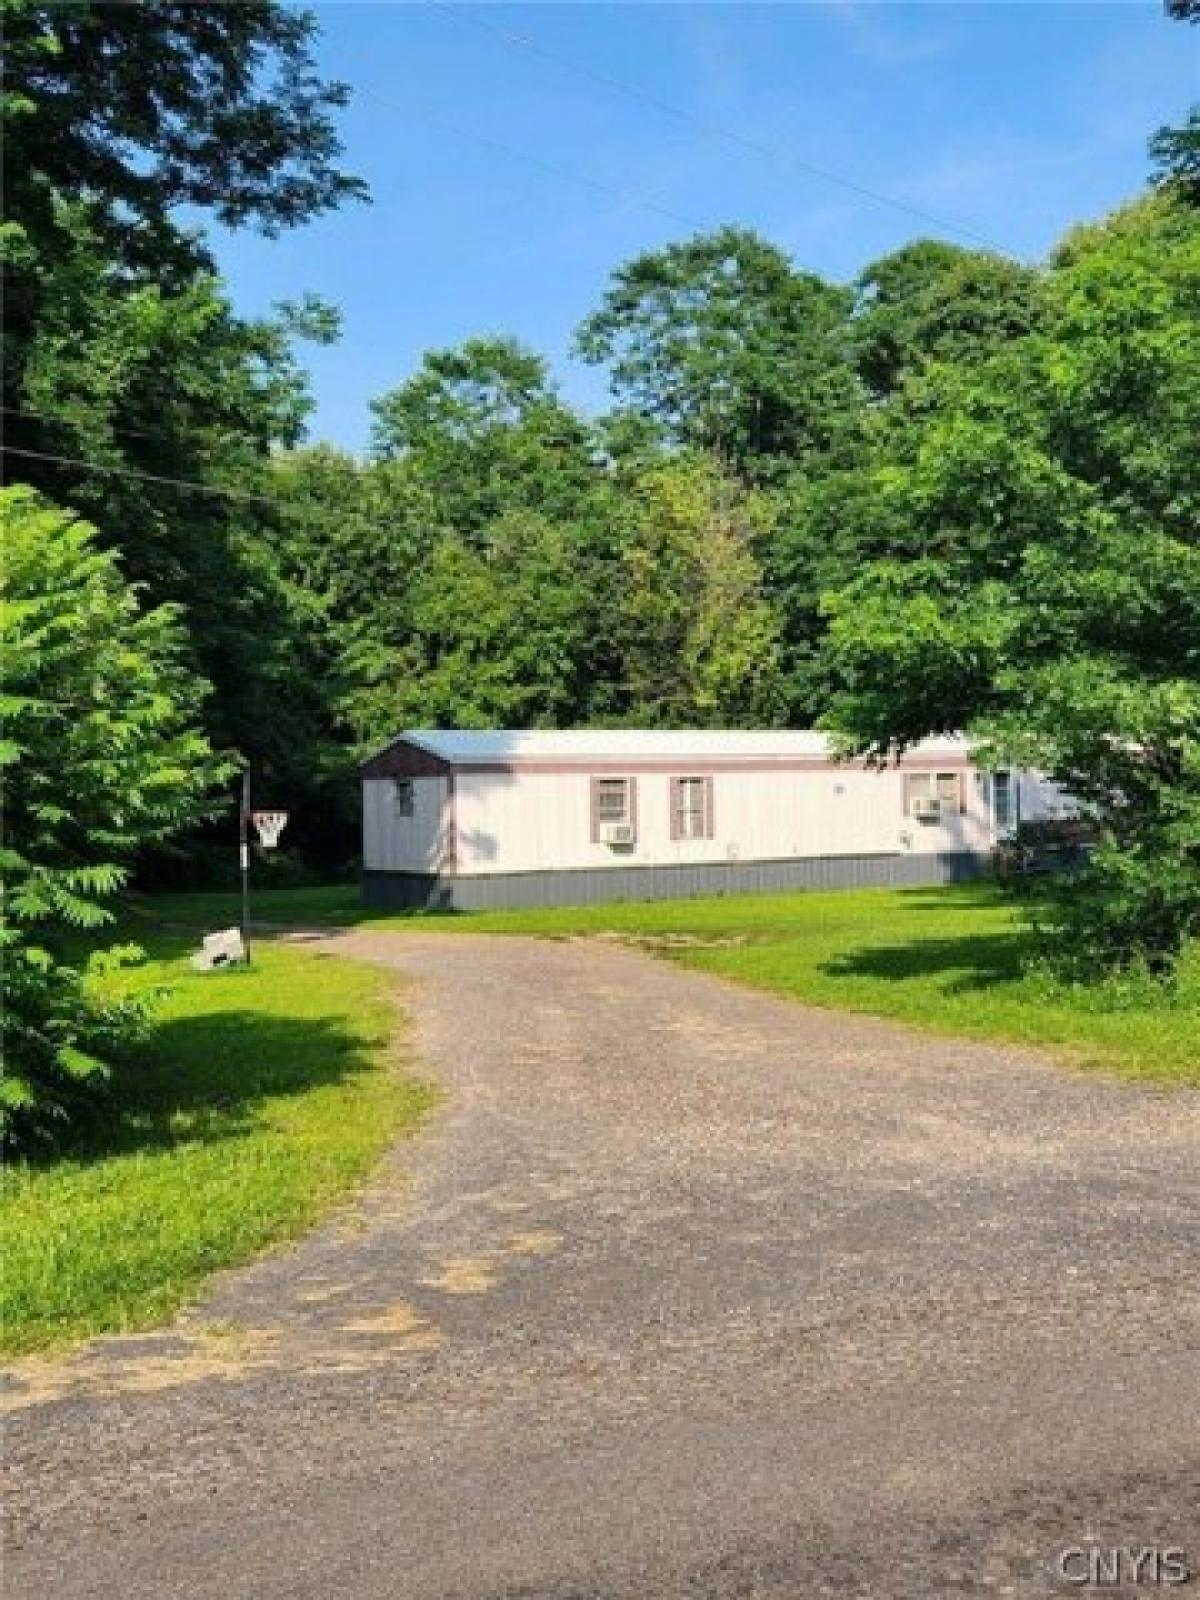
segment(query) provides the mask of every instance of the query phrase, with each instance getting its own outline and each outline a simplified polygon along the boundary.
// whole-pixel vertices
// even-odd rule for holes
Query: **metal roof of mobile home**
[[[646,761],[681,758],[787,760],[801,758],[828,758],[834,750],[829,736],[814,730],[759,731],[749,730],[656,730],[634,729],[596,730],[421,730],[401,732],[390,744],[407,743],[453,765],[482,762],[537,761]],[[939,752],[963,756],[968,746],[961,738],[938,738],[914,748],[931,756]]]

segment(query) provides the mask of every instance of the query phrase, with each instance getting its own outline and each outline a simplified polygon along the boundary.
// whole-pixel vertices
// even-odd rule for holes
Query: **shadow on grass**
[[[263,1102],[342,1082],[375,1067],[375,1043],[334,1020],[324,1019],[299,1020],[246,1009],[167,1020],[155,1025],[146,1045],[116,1067],[109,1097],[90,1117],[84,1116],[68,1139],[30,1158],[29,1165],[46,1168],[62,1160],[89,1163],[115,1156],[160,1150],[199,1140],[209,1144],[243,1137],[255,1130]]]
[[[153,954],[181,954],[197,949],[204,934],[240,925],[240,902],[231,895],[191,893],[187,894],[127,895],[122,903],[119,927],[122,936],[146,947]],[[365,905],[360,899],[331,898],[323,891],[283,890],[264,892],[253,901],[250,925],[251,943],[301,929],[332,932],[347,931],[385,921],[457,918],[467,914],[448,907],[396,907]]]
[[[1018,931],[991,935],[972,934],[958,938],[923,938],[899,945],[869,946],[850,951],[822,965],[821,971],[832,977],[860,977],[899,982],[947,976],[948,980],[939,986],[947,993],[964,993],[989,989],[1021,979],[1028,946]]]
[[[991,879],[978,879],[964,883],[917,886],[888,892],[905,908],[918,911],[939,910],[944,913],[949,909],[956,911],[996,911],[1012,904],[1009,896]]]
[[[1023,913],[1054,900],[1056,888],[1052,879],[1021,880],[1015,883],[1003,883],[987,877],[955,884],[919,886],[893,892],[905,908],[917,911],[964,912],[974,911]]]

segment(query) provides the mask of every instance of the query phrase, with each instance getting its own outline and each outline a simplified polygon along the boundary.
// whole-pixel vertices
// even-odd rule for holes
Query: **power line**
[[[0,404],[0,413],[32,421],[49,423],[71,428],[82,427],[87,419],[80,417],[72,417],[62,413],[44,412]],[[105,424],[111,432],[152,440],[162,438],[161,434],[147,429],[136,428],[127,424],[118,424],[110,421]]]
[[[200,493],[274,506],[279,504],[272,497],[227,487],[207,484],[197,480],[184,479],[128,467],[103,463],[5,444],[0,444],[0,451],[5,454],[148,482],[164,486],[176,487]]]
[[[0,453],[106,475],[111,475],[207,495],[263,505],[290,517],[304,517],[303,509],[273,496],[164,474],[151,473],[140,469],[0,443]],[[371,521],[361,513],[330,507],[327,513],[316,507],[318,517],[336,516],[345,523],[352,523],[378,533],[385,523]]]
[[[458,137],[559,178],[605,195],[627,205],[648,211],[689,228],[700,229],[707,225],[699,220],[631,192],[619,188],[466,128],[446,118],[417,110],[387,97],[371,86],[360,82],[355,85],[355,93],[368,95],[384,106],[405,116],[451,133]]]
[[[335,516],[342,526],[356,526],[377,535],[387,522],[374,522],[361,513],[334,507],[326,509],[314,505],[310,511],[272,496],[137,469],[3,444],[0,445],[2,453],[106,475],[111,475],[231,500],[265,506],[288,520],[323,527]]]
[[[268,507],[286,517],[305,521],[304,509],[273,496],[162,474],[157,474],[126,466],[116,465],[0,443],[2,453],[106,475],[111,475],[231,500]],[[377,533],[384,524],[373,522],[359,513],[332,507],[326,511],[314,506],[315,517],[323,523],[335,515],[343,524],[352,524]]]
[[[271,496],[141,470],[0,443],[0,453],[61,465],[91,472],[122,477],[238,501],[256,503],[270,508],[286,518],[323,526],[335,516],[341,525],[361,527],[377,534],[388,526],[384,520],[373,522],[363,514],[334,507],[324,510],[315,506],[306,518],[304,509]],[[614,557],[596,556],[593,565],[613,563]]]
[[[553,50],[524,35],[500,27],[443,0],[423,0],[426,6],[496,39],[507,48],[520,49],[630,99],[646,105],[677,120],[691,124],[746,151],[778,161],[879,204],[1003,254],[1012,254],[1005,247],[974,229],[898,199],[782,149],[718,123]]]

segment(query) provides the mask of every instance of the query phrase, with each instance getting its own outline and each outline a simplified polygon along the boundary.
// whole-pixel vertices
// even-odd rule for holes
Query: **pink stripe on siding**
[[[842,773],[858,771],[970,771],[974,765],[965,757],[934,758],[905,757],[899,762],[876,767],[853,761],[837,762],[827,758],[793,759],[714,758],[689,762],[686,775],[702,776],[723,772],[831,772]],[[586,776],[629,776],[634,772],[642,774],[680,774],[680,760],[649,759],[552,761],[546,760],[483,761],[456,764],[454,770],[470,774],[506,774],[524,772],[561,775],[574,773]]]

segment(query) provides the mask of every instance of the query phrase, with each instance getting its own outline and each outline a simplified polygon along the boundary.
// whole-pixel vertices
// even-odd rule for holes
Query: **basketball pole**
[[[242,779],[239,836],[241,891],[241,929],[245,963],[250,965],[249,918],[249,873],[250,855],[249,832],[251,813],[250,769],[248,763],[243,770]]]

